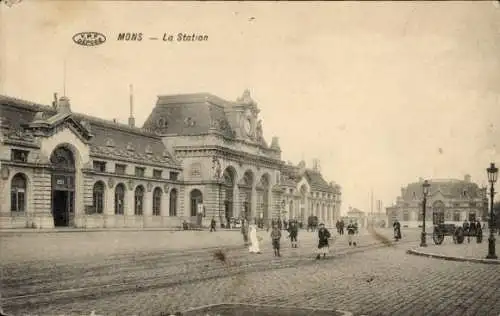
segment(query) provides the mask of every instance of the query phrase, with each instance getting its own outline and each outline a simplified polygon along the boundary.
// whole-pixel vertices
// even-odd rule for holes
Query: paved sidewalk
[[[243,239],[240,231],[233,231],[219,230],[213,233],[206,231],[112,231],[82,232],[78,233],[62,231],[58,233],[47,232],[33,233],[0,233],[0,252],[8,255],[2,257],[2,261],[9,262],[17,262],[37,260],[69,260],[76,257],[83,257],[94,258],[133,253],[140,254],[159,251],[170,252],[182,252],[188,250],[196,250],[219,247],[230,248],[239,248],[244,246]],[[317,238],[317,233],[300,230],[299,235],[299,243],[314,244]],[[258,236],[262,237],[262,244],[270,244],[270,233],[260,229]],[[282,243],[288,243],[288,232],[282,231]],[[385,236],[390,236],[390,230],[381,230],[380,233]],[[369,238],[367,232],[360,232],[360,238]],[[346,236],[338,236],[338,242],[342,243]]]
[[[466,261],[482,263],[496,264],[500,264],[500,238],[496,235],[496,253],[499,259],[486,259],[488,252],[488,239],[489,235],[485,233],[482,243],[478,244],[475,238],[471,238],[469,244],[466,237],[463,244],[455,244],[451,237],[446,237],[442,245],[435,245],[431,238],[427,240],[427,247],[417,247],[407,250],[409,254],[424,256],[447,260],[460,261]]]

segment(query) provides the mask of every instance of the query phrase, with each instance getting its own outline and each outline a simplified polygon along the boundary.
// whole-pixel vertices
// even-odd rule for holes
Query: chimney
[[[471,176],[468,174],[467,173],[464,177],[464,181],[467,183],[470,183],[471,181]]]
[[[55,110],[57,110],[58,104],[58,95],[59,94],[55,93],[53,94],[54,98],[54,101],[53,99],[52,105]]]
[[[128,125],[131,127],[135,127],[135,119],[133,115],[133,85],[130,85],[130,116],[128,120]]]
[[[317,159],[313,159],[313,170],[319,172],[321,171],[320,160],[316,158]]]
[[[60,113],[71,113],[70,102],[69,98],[65,96],[62,97],[58,99],[60,100],[57,103],[56,110]]]
[[[305,171],[306,167],[306,164],[304,160],[301,160],[298,165],[299,171],[301,174]]]
[[[273,149],[280,150],[279,139],[278,137],[272,137],[271,148]]]

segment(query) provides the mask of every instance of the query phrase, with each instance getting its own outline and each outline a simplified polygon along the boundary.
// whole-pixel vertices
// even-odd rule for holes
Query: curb
[[[486,264],[496,264],[500,265],[500,260],[496,259],[487,259],[471,258],[461,257],[449,256],[437,254],[428,253],[415,250],[416,249],[411,249],[407,250],[408,254],[426,257],[439,259],[451,261],[466,262],[470,262]]]
[[[254,311],[260,309],[277,309],[288,310],[287,315],[292,311],[306,313],[309,315],[315,312],[322,312],[329,315],[339,315],[339,316],[348,314],[345,311],[321,308],[299,307],[291,305],[281,305],[259,304],[233,303],[216,303],[214,304],[204,305],[182,311],[177,314],[169,314],[172,315],[192,315],[197,314],[200,312],[206,312],[212,309],[216,309],[221,308],[221,309],[228,308],[232,309],[236,312],[238,308],[243,309],[253,309]]]

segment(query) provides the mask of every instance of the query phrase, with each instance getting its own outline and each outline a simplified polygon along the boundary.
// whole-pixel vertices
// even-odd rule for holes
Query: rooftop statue
[[[245,89],[241,97],[237,98],[237,102],[242,103],[248,105],[256,105],[256,102],[251,98],[250,91],[247,89]]]

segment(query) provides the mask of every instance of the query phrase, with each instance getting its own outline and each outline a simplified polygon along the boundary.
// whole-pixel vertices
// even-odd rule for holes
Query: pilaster
[[[54,222],[51,210],[51,206],[52,202],[51,199],[52,195],[51,178],[51,171],[44,169],[35,169],[33,177],[32,187],[37,189],[33,189],[33,208],[32,217],[33,223],[36,228],[54,228]]]

